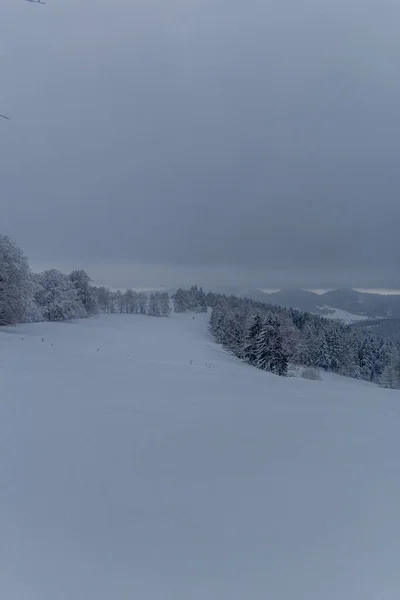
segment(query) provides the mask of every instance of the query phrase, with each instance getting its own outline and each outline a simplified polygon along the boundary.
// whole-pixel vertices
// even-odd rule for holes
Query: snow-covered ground
[[[326,311],[322,316],[332,319],[339,320],[345,323],[345,324],[349,324],[354,323],[360,321],[368,321],[369,317],[352,313],[339,309],[324,305],[316,307],[321,310]]]
[[[279,378],[242,364],[212,342],[206,332],[206,316],[181,315],[165,319],[134,316],[111,315],[67,324],[32,324],[0,331],[0,599],[9,600],[392,600],[400,598],[400,393],[335,376],[326,376],[323,382]]]

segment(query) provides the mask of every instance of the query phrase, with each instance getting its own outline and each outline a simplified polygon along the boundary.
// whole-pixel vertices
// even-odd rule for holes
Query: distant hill
[[[362,316],[367,319],[386,318],[400,318],[400,295],[383,295],[356,291],[352,289],[339,289],[319,294],[309,291],[298,289],[284,289],[277,292],[267,293],[260,290],[250,290],[245,294],[253,299],[283,306],[290,307],[336,318],[342,318],[335,314],[335,309],[358,316]]]

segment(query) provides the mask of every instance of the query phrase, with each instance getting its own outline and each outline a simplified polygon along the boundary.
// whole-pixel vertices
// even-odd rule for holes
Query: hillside
[[[379,319],[375,320],[371,320],[366,323],[364,322],[354,323],[353,326],[354,328],[361,327],[369,331],[374,335],[382,337],[386,339],[391,340],[397,343],[400,343],[400,319]]]
[[[287,307],[291,307],[333,318],[337,318],[349,323],[358,321],[362,316],[366,319],[373,318],[400,318],[400,295],[385,295],[361,292],[350,289],[343,289],[333,290],[320,294],[300,289],[284,289],[276,292],[266,293],[260,290],[250,290],[244,294],[255,300]]]
[[[0,501],[1,559],[0,597],[9,600],[155,600],[243,600],[292,600],[299,597],[309,600],[394,600],[400,593],[398,562],[400,543],[398,458],[400,451],[400,394],[366,383],[326,374],[322,383],[293,378],[280,378],[248,366],[223,351],[207,334],[207,315],[184,314],[165,319],[126,315],[109,315],[68,323],[40,323],[0,329],[0,460],[1,476]]]

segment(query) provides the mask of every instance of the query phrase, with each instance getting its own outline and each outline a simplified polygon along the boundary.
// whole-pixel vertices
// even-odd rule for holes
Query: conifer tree
[[[248,329],[245,341],[244,354],[244,360],[250,364],[256,365],[258,360],[258,356],[257,341],[263,327],[263,320],[260,314],[256,314],[253,318],[251,323]]]

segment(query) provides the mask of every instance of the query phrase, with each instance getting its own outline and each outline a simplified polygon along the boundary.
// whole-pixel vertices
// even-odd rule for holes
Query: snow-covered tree
[[[343,355],[344,349],[342,331],[336,324],[333,324],[330,330],[327,334],[327,338],[330,360],[330,369],[334,372],[339,372],[343,364]]]
[[[386,388],[394,389],[398,388],[400,383],[399,378],[399,371],[398,364],[393,361],[386,364],[381,375],[379,380],[381,385]]]
[[[244,355],[245,329],[244,324],[240,318],[240,315],[234,314],[230,314],[225,318],[223,319],[222,339],[223,342],[232,353],[239,358],[243,359]]]
[[[103,286],[102,287],[94,288],[98,305],[101,312],[106,313],[111,313],[111,293],[109,289]]]
[[[151,316],[161,316],[161,301],[160,294],[156,293],[151,293],[149,298],[148,309],[148,315]]]
[[[307,366],[315,365],[317,357],[318,352],[317,343],[317,339],[316,330],[313,321],[307,321],[303,328],[303,350],[302,363]]]
[[[208,307],[213,308],[216,302],[216,295],[210,291],[206,294],[206,302]]]
[[[166,317],[170,315],[171,311],[170,302],[168,292],[162,292],[160,298],[160,304],[161,312],[162,316]]]
[[[33,293],[32,278],[27,259],[20,248],[7,236],[0,235],[0,325],[7,325],[19,323],[30,319],[29,313],[33,311],[32,298]]]
[[[331,365],[331,361],[327,339],[324,331],[321,331],[316,339],[315,348],[315,363],[312,363],[316,366],[325,370],[329,369]]]
[[[390,364],[394,364],[398,358],[398,354],[395,348],[386,340],[382,339],[375,343],[374,347],[375,349],[374,372],[373,379],[379,382],[384,369],[386,365]]]
[[[67,275],[57,270],[53,269],[35,275],[35,279],[37,286],[35,293],[35,299],[42,312],[44,319],[48,321],[59,321],[86,317],[87,313],[78,295],[76,287]]]
[[[71,272],[69,276],[71,280],[75,286],[79,297],[85,309],[88,316],[98,314],[99,311],[95,292],[91,285],[91,280],[88,274],[83,270],[76,270]]]
[[[139,314],[145,314],[147,313],[148,299],[147,295],[143,292],[138,293],[138,304]]]
[[[245,361],[252,365],[256,365],[258,361],[258,338],[263,328],[264,323],[260,314],[256,314],[253,319],[248,329],[245,340],[244,352],[243,353]]]
[[[284,350],[282,342],[282,338],[280,330],[280,324],[278,319],[268,315],[256,340],[256,354],[257,352],[256,366],[261,369],[283,376],[287,374],[288,362],[287,356]]]
[[[218,343],[224,343],[226,335],[225,313],[224,308],[221,303],[217,303],[212,310],[209,324],[209,328],[210,332],[215,338]]]
[[[138,312],[138,300],[137,293],[132,290],[133,289],[129,289],[125,292],[124,297],[124,303],[125,311],[129,314],[133,314]]]
[[[199,310],[198,302],[199,290],[197,285],[193,285],[189,290],[185,292],[187,305],[188,310],[191,311],[198,312]]]
[[[179,288],[176,292],[173,297],[174,310],[176,313],[180,313],[188,311],[187,310],[187,302],[186,295],[183,289]]]
[[[271,372],[276,374],[280,376],[286,376],[288,371],[288,358],[284,349],[282,341],[282,337],[279,331],[278,331],[274,339],[272,353],[271,368]]]
[[[125,311],[124,302],[124,296],[121,291],[122,290],[117,290],[114,294],[114,304],[115,312],[122,313]]]
[[[365,339],[362,344],[359,353],[359,358],[361,374],[362,378],[369,381],[373,381],[374,377],[374,364],[376,356],[375,349],[375,343],[373,338],[369,334]]]
[[[180,288],[177,290],[173,297],[174,307],[174,311],[179,313],[188,311],[199,312],[207,312],[208,307],[207,304],[207,298],[202,288],[195,285],[188,290],[184,290]]]
[[[289,360],[294,364],[326,369],[349,376],[379,382],[384,385],[400,386],[400,344],[377,338],[368,331],[368,326],[356,328],[309,313],[233,296],[226,296],[209,292],[207,296],[208,305],[213,306],[208,329],[217,342],[222,344],[236,356],[255,366],[280,374],[286,374]],[[194,286],[189,290],[182,290],[180,296],[185,300],[192,299],[200,290]]]
[[[270,371],[271,369],[271,363],[273,342],[275,331],[274,323],[270,314],[262,324],[259,332],[255,340],[254,351],[254,358],[247,361],[263,370]],[[254,331],[257,321],[254,321],[252,327]],[[246,355],[247,357],[247,350]]]
[[[200,312],[207,312],[208,309],[206,296],[204,292],[202,287],[200,287],[197,293],[197,310]]]

